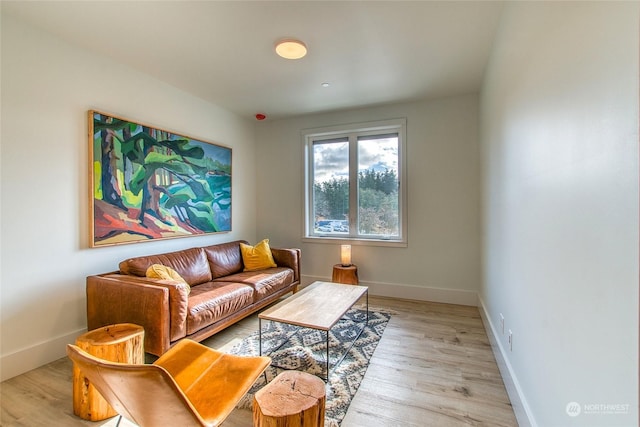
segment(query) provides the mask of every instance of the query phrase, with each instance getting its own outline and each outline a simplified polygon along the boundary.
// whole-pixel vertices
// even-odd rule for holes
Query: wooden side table
[[[254,394],[253,409],[253,427],[324,427],[326,397],[325,384],[319,377],[304,372],[291,370],[280,372],[275,379]]]
[[[357,266],[353,264],[348,266],[344,266],[340,264],[337,264],[333,266],[332,282],[339,283],[357,285],[359,284],[357,269]]]
[[[90,331],[76,338],[76,345],[91,355],[110,361],[133,364],[141,364],[145,363],[144,352],[144,329],[138,325],[126,323],[107,326]],[[74,364],[73,371],[73,413],[83,419],[94,421],[103,420],[119,414],[112,408],[82,373]]]

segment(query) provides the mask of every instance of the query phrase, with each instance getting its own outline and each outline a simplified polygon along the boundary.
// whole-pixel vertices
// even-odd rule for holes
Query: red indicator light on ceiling
[[[260,121],[264,120],[266,119],[266,115],[261,113],[259,113],[255,115],[256,119]]]

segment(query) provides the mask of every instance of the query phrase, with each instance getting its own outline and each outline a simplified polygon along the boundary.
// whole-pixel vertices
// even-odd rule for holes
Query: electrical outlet
[[[504,336],[505,330],[505,321],[504,317],[502,313],[499,313],[500,318],[501,332]]]
[[[511,330],[509,328],[508,334],[508,338],[509,350],[512,351],[513,349],[513,334]]]

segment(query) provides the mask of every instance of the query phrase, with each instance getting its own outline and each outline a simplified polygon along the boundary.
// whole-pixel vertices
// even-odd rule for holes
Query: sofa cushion
[[[214,245],[203,248],[206,254],[209,264],[210,270],[212,274],[212,279],[214,279],[236,273],[242,271],[243,268],[242,259],[240,248],[240,243],[248,243],[245,241],[235,241],[232,242]]]
[[[211,281],[211,273],[205,252],[202,248],[192,248],[180,251],[162,254],[131,258],[121,262],[119,266],[121,273],[142,277],[144,277],[148,268],[153,264],[161,264],[169,267],[173,269],[191,286]]]
[[[248,306],[253,303],[253,289],[249,286],[237,283],[225,282],[208,282],[193,288],[188,301],[187,326],[187,334],[191,334]]]
[[[264,239],[258,243],[254,247],[240,242],[240,246],[244,267],[243,271],[251,271],[262,270],[268,268],[277,267],[277,266],[273,258],[269,244],[269,239]]]
[[[270,268],[265,270],[248,272],[242,272],[228,276],[215,279],[215,282],[235,282],[247,285],[254,289],[254,294],[253,301],[258,301],[288,286],[294,282],[294,273],[291,269],[283,267]]]

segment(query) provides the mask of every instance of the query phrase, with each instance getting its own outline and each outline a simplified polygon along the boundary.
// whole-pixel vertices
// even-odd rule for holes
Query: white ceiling
[[[309,113],[438,97],[478,91],[500,17],[502,2],[474,1],[198,1],[1,1],[2,14],[12,14],[68,41],[99,53],[241,115],[251,117],[260,112],[272,119]],[[307,44],[310,53],[298,61],[285,60],[275,55],[274,42],[283,37],[297,37]],[[327,89],[320,86],[323,82],[331,83]]]

